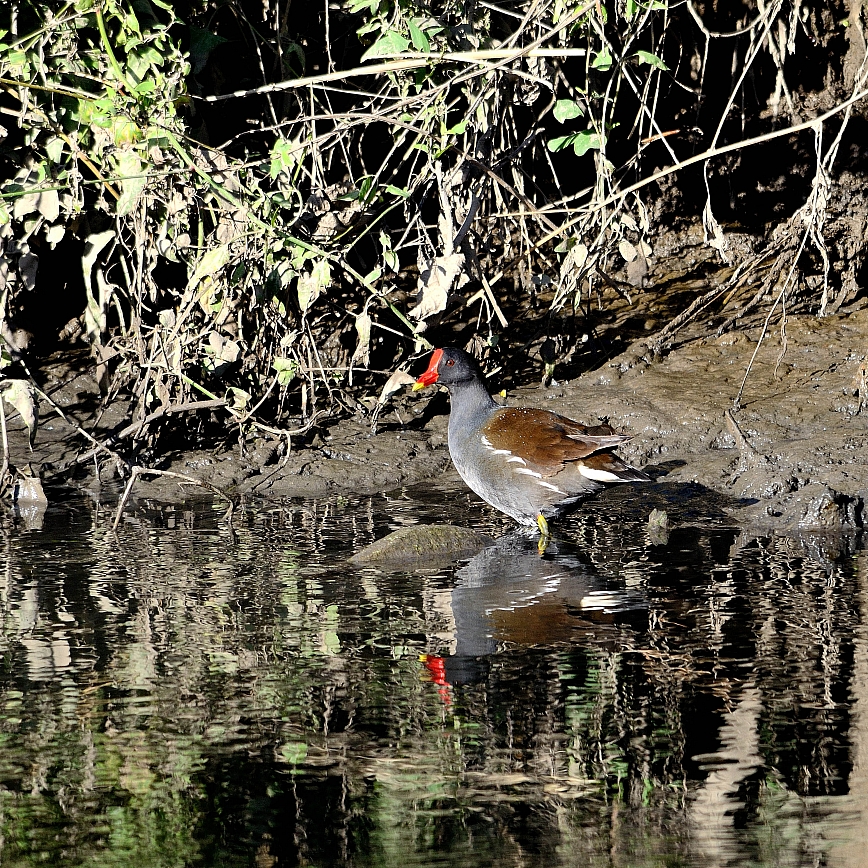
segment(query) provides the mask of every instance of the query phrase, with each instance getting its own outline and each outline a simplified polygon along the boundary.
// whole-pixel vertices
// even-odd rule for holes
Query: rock
[[[804,511],[799,521],[799,527],[829,530],[858,527],[856,502],[853,498],[840,494],[823,483],[812,483],[804,488]]]
[[[448,525],[414,525],[396,531],[366,547],[350,558],[352,564],[400,567],[431,561],[450,562],[459,558],[472,556],[493,543],[492,538],[472,530]]]
[[[670,527],[668,515],[665,510],[662,510],[654,508],[649,515],[648,524],[648,540],[651,545],[659,545],[664,546],[668,544]]]

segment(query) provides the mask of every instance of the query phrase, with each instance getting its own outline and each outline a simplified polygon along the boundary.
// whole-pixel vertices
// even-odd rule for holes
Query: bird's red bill
[[[420,389],[433,384],[438,381],[438,366],[443,353],[442,349],[436,349],[432,354],[429,366],[423,374],[419,376],[414,385],[414,390]]]

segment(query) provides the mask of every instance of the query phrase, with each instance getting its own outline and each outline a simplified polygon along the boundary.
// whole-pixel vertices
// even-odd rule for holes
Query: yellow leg
[[[538,541],[538,551],[540,555],[544,554],[550,539],[550,533],[547,521],[543,515],[540,512],[537,516],[537,522],[540,532],[540,537]]]

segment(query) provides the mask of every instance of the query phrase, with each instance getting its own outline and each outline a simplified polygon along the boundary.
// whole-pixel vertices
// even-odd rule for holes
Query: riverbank
[[[665,358],[654,358],[647,341],[640,341],[601,367],[567,383],[519,388],[507,396],[510,404],[541,406],[592,425],[602,418],[635,438],[620,450],[628,460],[668,483],[698,483],[730,498],[732,520],[760,529],[856,530],[865,526],[868,500],[868,386],[865,379],[868,350],[868,307],[842,315],[819,318],[805,315],[789,317],[783,337],[779,328],[766,334],[754,360],[737,411],[732,408],[761,332],[758,326],[716,337],[687,335]],[[433,389],[420,396],[406,391],[382,417],[376,434],[366,418],[328,422],[285,452],[277,438],[217,450],[193,449],[170,453],[156,466],[238,495],[270,498],[323,496],[330,493],[368,494],[417,484],[451,470],[446,441],[448,402]],[[48,489],[59,482],[93,490],[98,485],[94,458],[58,474],[90,446],[75,427],[44,405],[33,451],[28,453],[26,429],[13,413],[8,422],[12,463],[42,477]],[[100,439],[123,423],[123,408],[116,404],[96,412],[98,389],[91,375],[62,359],[52,359],[40,369],[43,389],[78,425]],[[171,501],[185,497],[191,487],[173,476],[138,479],[133,495]],[[116,489],[119,484],[112,461],[100,460],[100,484]]]

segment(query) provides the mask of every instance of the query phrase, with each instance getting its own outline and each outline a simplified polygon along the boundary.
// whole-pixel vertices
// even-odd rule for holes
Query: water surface
[[[40,522],[7,516],[2,521],[5,566],[0,579],[0,865],[503,866],[863,866],[868,856],[868,558],[855,539],[796,539],[740,533],[707,492],[690,487],[619,488],[560,524],[545,559],[534,543],[448,480],[441,485],[369,498],[248,504],[227,523],[220,503],[169,507],[139,502],[112,534],[112,508],[59,494]],[[390,572],[349,565],[347,558],[368,543],[407,523],[447,520],[499,536],[497,545],[462,563]],[[648,512],[655,505],[670,514],[669,536],[648,531]]]

